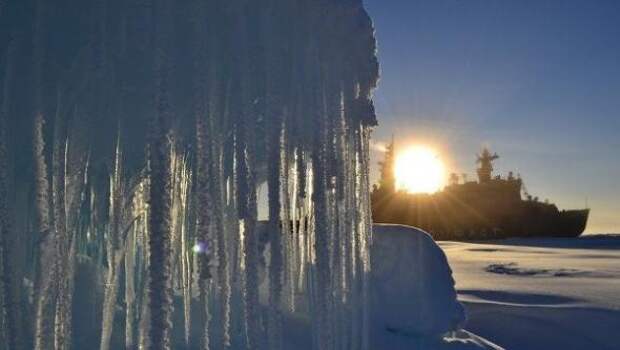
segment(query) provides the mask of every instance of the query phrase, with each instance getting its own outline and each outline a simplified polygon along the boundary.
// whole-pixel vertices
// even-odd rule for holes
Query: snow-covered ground
[[[620,236],[603,236],[574,239],[517,239],[480,243],[446,242],[435,243],[427,234],[414,228],[396,225],[375,225],[371,257],[372,277],[370,281],[370,321],[371,349],[390,350],[456,350],[505,349],[509,350],[566,349],[620,349],[618,334],[620,327]],[[285,349],[311,349],[308,313],[299,312],[293,315],[286,315]]]
[[[465,305],[467,316],[466,329],[506,349],[619,349],[618,331],[620,327],[620,236],[585,237],[578,239],[517,239],[480,243],[442,242],[438,243],[446,254],[452,269],[460,301]]]
[[[373,245],[371,250],[370,307],[369,323],[370,341],[370,349],[377,350],[463,350],[502,349],[489,341],[464,329],[465,317],[464,308],[458,301],[451,270],[444,252],[427,233],[411,227],[398,225],[374,225]],[[305,350],[313,348],[309,330],[310,322],[306,308],[301,305],[297,313],[285,315],[285,349]],[[265,294],[267,289],[263,282],[261,294]]]

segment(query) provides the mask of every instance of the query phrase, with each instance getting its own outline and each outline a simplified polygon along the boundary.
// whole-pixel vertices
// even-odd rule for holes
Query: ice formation
[[[24,247],[15,245],[14,280],[34,280],[34,307],[12,310],[10,301],[3,303],[7,320],[18,312],[29,326],[21,332],[35,349],[93,348],[73,333],[74,276],[81,266],[93,266],[100,285],[92,300],[101,313],[100,350],[122,347],[160,349],[184,346],[208,349],[283,349],[283,313],[309,304],[314,349],[368,349],[371,220],[369,202],[369,136],[376,123],[371,95],[379,76],[373,25],[360,0],[194,0],[181,3],[170,0],[67,2],[55,5],[39,0],[2,4],[0,17],[21,19],[5,22],[12,41],[5,59],[2,131],[30,129],[31,166],[16,165],[15,172],[33,168],[30,182],[16,179],[15,188],[32,188],[33,196],[18,197],[13,211],[23,213],[16,230],[30,235]],[[258,286],[262,247],[269,242],[268,272],[268,305],[260,305]],[[262,241],[257,232],[259,205],[268,207],[268,233]],[[269,194],[266,203],[258,203],[257,189],[265,183]],[[32,72],[32,81],[20,82],[15,72]],[[2,278],[5,298],[10,297],[11,278]],[[8,155],[21,149],[20,140],[7,144]],[[182,314],[182,340],[172,330],[181,326],[174,320]],[[3,327],[6,340],[14,339],[17,330]],[[201,339],[191,336],[194,325],[203,328]],[[33,117],[26,125],[17,120],[24,115]],[[3,223],[1,235],[9,235],[8,223]],[[123,345],[114,339],[123,328]],[[3,205],[0,217],[9,217]],[[11,185],[2,180],[3,192]],[[118,303],[125,306],[119,317]],[[2,248],[3,260],[10,250]]]

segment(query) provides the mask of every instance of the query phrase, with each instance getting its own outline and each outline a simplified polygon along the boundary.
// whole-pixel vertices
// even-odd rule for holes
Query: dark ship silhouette
[[[559,210],[555,204],[539,201],[528,194],[521,178],[515,177],[511,171],[507,178],[493,175],[493,161],[500,157],[496,154],[492,154],[485,148],[476,160],[479,165],[477,171],[478,181],[468,181],[465,174],[461,183],[458,175],[451,173],[449,183],[443,190],[433,194],[412,194],[397,190],[394,172],[394,142],[388,148],[383,162],[379,163],[381,168],[381,178],[379,184],[374,186],[371,197],[373,220],[377,223],[389,223],[415,226],[428,232],[437,240],[476,240],[515,237],[576,237],[582,234],[585,229],[590,209],[578,210]],[[521,197],[522,190],[525,194],[525,199]]]

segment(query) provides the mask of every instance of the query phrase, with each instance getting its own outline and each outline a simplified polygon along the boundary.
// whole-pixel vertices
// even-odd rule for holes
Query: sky
[[[379,124],[372,137],[378,145],[388,143],[393,133],[399,148],[414,144],[430,145],[438,151],[451,172],[475,174],[475,154],[485,145],[502,157],[495,162],[496,172],[505,175],[509,170],[521,174],[528,191],[542,200],[548,199],[562,209],[590,207],[592,211],[586,233],[620,232],[620,0],[526,0],[514,1],[496,0],[363,0],[376,28],[382,75],[375,97]],[[373,153],[373,181],[378,177],[376,162],[383,157],[376,149]]]

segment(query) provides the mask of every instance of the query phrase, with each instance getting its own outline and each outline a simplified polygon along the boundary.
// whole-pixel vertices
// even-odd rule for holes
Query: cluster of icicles
[[[360,0],[274,0],[266,1],[228,0],[196,1],[193,27],[201,41],[195,43],[193,94],[193,137],[182,137],[174,127],[175,109],[170,107],[170,74],[174,49],[169,16],[175,4],[172,0],[154,0],[153,11],[155,50],[155,107],[150,126],[144,170],[135,174],[126,173],[121,139],[130,137],[120,128],[114,161],[104,187],[85,153],[73,174],[67,160],[73,152],[71,134],[54,140],[51,184],[48,180],[43,131],[46,115],[38,115],[34,132],[38,230],[57,233],[42,247],[41,261],[52,261],[46,254],[66,256],[50,270],[63,287],[58,293],[36,292],[35,348],[69,349],[72,338],[65,319],[75,286],[72,279],[81,256],[97,257],[104,269],[101,350],[110,349],[115,327],[119,327],[117,304],[123,303],[126,349],[163,349],[172,348],[173,317],[182,311],[183,324],[174,323],[175,334],[182,327],[186,347],[208,349],[284,349],[285,320],[297,312],[310,317],[314,349],[355,350],[368,348],[369,246],[372,240],[368,174],[370,132],[376,122],[371,96],[378,78],[374,31]],[[53,290],[58,284],[42,276],[36,285]],[[268,213],[266,223],[257,219],[260,205]],[[262,186],[267,189],[264,204],[259,201]],[[202,332],[197,338],[192,324],[198,324]],[[42,275],[51,267],[41,266]]]

